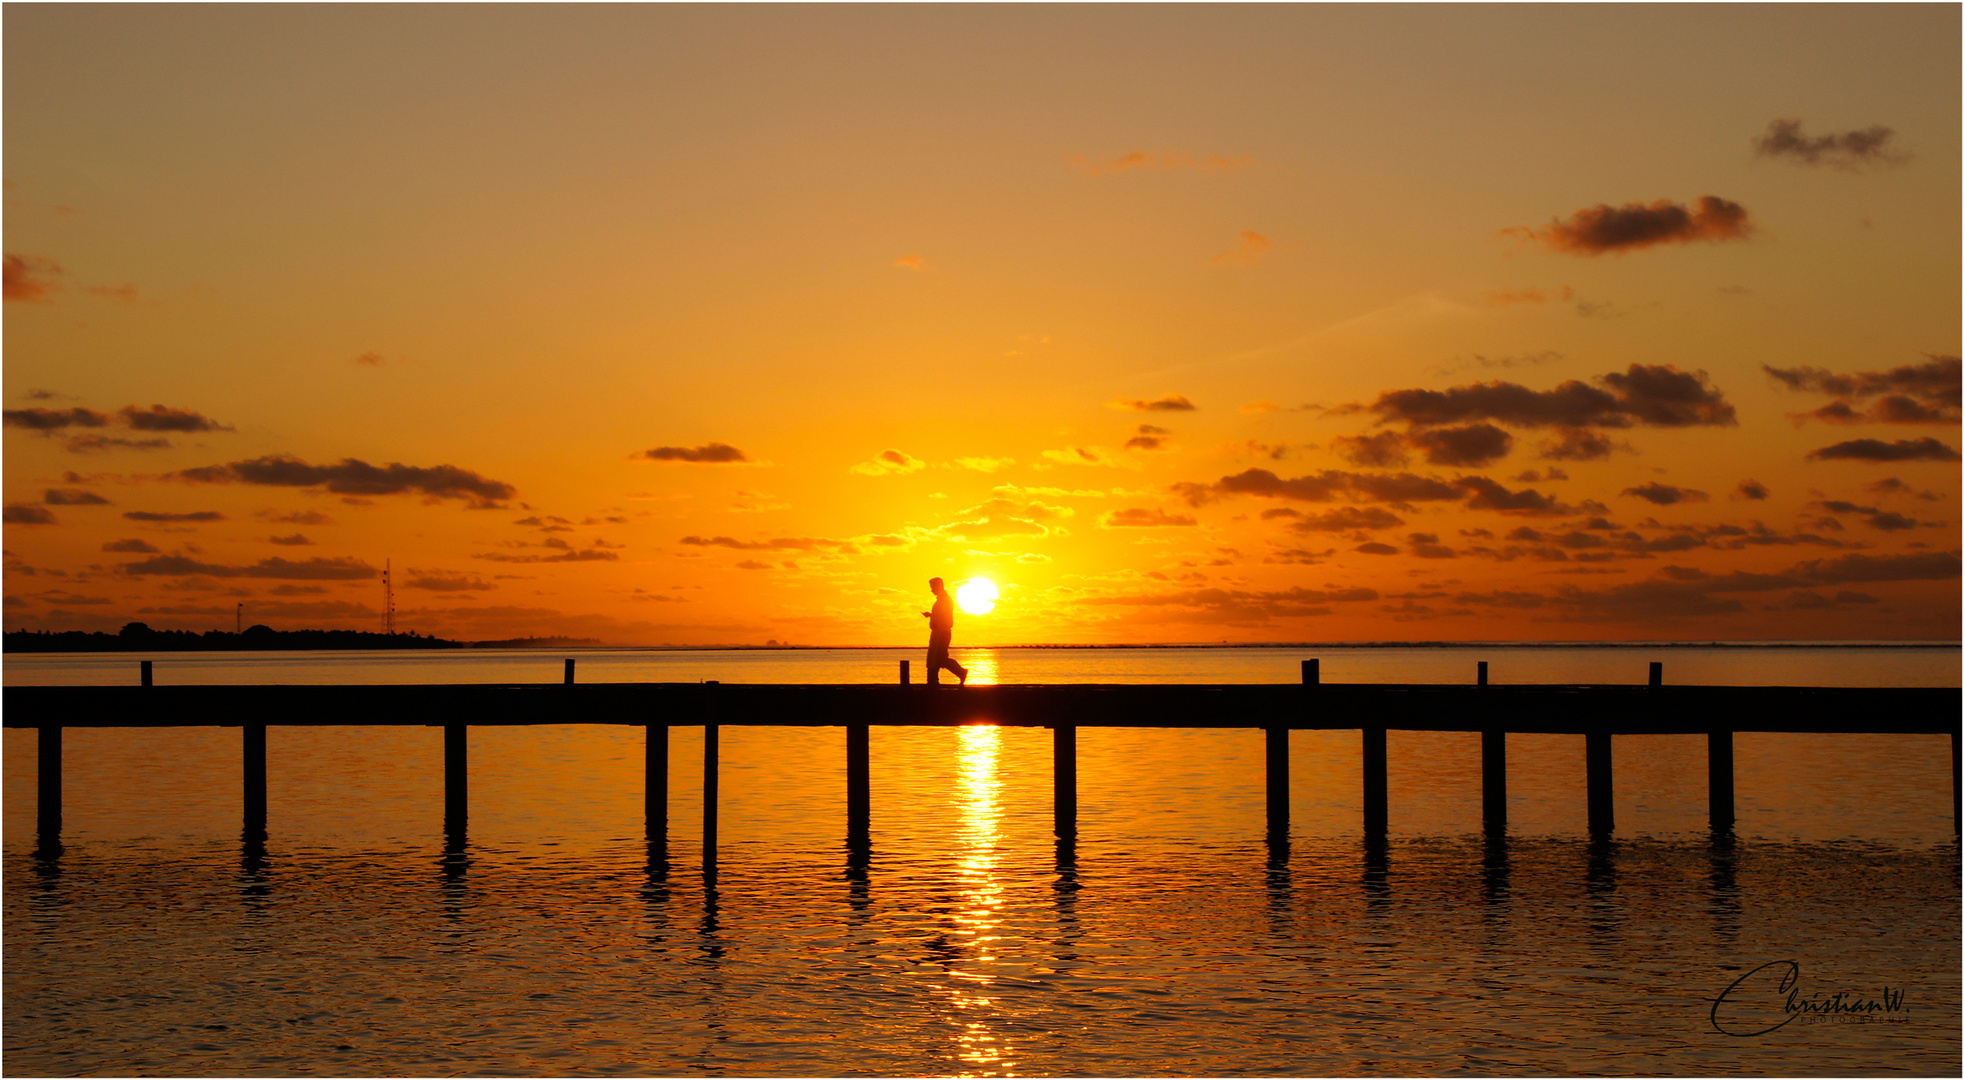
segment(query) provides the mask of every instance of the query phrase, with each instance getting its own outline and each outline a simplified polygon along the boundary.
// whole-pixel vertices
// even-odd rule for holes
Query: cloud
[[[1810,166],[1824,165],[1844,170],[1856,170],[1865,165],[1894,165],[1907,161],[1907,155],[1891,151],[1887,145],[1895,133],[1887,126],[1873,125],[1865,129],[1808,137],[1801,132],[1801,121],[1796,119],[1776,119],[1769,123],[1766,133],[1752,140],[1757,156],[1774,158]]]
[[[1837,399],[1811,412],[1793,415],[1797,425],[1810,418],[1832,423],[1957,424],[1960,419],[1960,400],[1964,400],[1964,373],[1958,356],[1929,354],[1927,362],[1880,371],[1840,374],[1808,366],[1784,369],[1762,364],[1762,369],[1771,377],[1792,390],[1832,394]],[[1875,398],[1864,413],[1858,403]]]
[[[892,265],[896,268],[906,269],[917,272],[925,271],[928,267],[926,260],[917,253],[909,253],[898,258]]]
[[[1103,523],[1106,528],[1129,527],[1191,527],[1197,524],[1196,519],[1189,515],[1168,514],[1162,510],[1141,508],[1124,508],[1109,514]]]
[[[1400,466],[1409,460],[1404,435],[1393,431],[1384,431],[1368,435],[1356,436],[1336,436],[1330,440],[1331,449],[1353,465],[1382,468]]]
[[[106,542],[100,547],[103,552],[145,554],[156,554],[160,550],[140,539],[133,538]]]
[[[1451,484],[1406,473],[1386,474],[1357,473],[1338,470],[1324,470],[1317,474],[1285,479],[1266,469],[1252,468],[1207,485],[1185,482],[1172,485],[1172,491],[1196,507],[1226,495],[1246,495],[1317,503],[1337,501],[1403,503],[1413,502],[1459,500],[1465,492]]]
[[[1269,239],[1259,233],[1251,231],[1243,231],[1238,234],[1239,243],[1234,247],[1214,257],[1210,260],[1213,265],[1253,265],[1258,262],[1271,245]]]
[[[165,512],[131,511],[122,514],[128,520],[144,522],[212,522],[225,520],[224,514],[214,511],[186,512]]]
[[[46,300],[52,292],[61,287],[50,279],[63,273],[62,267],[54,260],[42,257],[6,254],[4,264],[4,301],[39,302]]]
[[[313,465],[285,455],[270,455],[250,460],[183,470],[166,476],[196,483],[243,483],[268,486],[319,487],[336,494],[359,496],[391,495],[418,492],[432,498],[457,498],[478,509],[502,509],[502,502],[517,495],[513,486],[455,466],[413,467],[394,462],[380,467],[349,457],[334,465]]]
[[[1407,540],[1410,546],[1410,551],[1415,557],[1433,559],[1453,558],[1457,555],[1452,549],[1438,543],[1438,538],[1435,534],[1421,533],[1408,534]]]
[[[288,536],[276,536],[268,537],[268,542],[278,545],[289,546],[313,546],[315,542],[299,532]]]
[[[1482,293],[1482,302],[1491,307],[1507,307],[1529,305],[1543,305],[1556,302],[1566,302],[1573,298],[1573,288],[1564,285],[1559,290],[1535,288],[1489,290]]]
[[[1220,172],[1234,172],[1253,164],[1253,158],[1247,155],[1225,157],[1174,152],[1161,154],[1134,151],[1100,162],[1094,162],[1082,156],[1072,155],[1066,157],[1074,169],[1095,177],[1131,171],[1164,171],[1180,169]]]
[[[1905,531],[1919,527],[1922,522],[1898,513],[1874,507],[1861,506],[1841,500],[1823,500],[1815,503],[1831,513],[1860,515],[1870,527],[1886,532]]]
[[[1293,519],[1290,528],[1298,532],[1340,532],[1358,530],[1371,530],[1394,527],[1404,524],[1404,519],[1380,507],[1361,507],[1344,506],[1319,514],[1298,514],[1292,510],[1287,512]],[[1265,511],[1263,517],[1268,517],[1275,511]]]
[[[1375,555],[1396,555],[1399,549],[1391,545],[1373,541],[1358,545],[1353,550],[1361,553]]]
[[[1403,422],[1417,428],[1485,420],[1522,427],[1597,428],[1626,428],[1638,424],[1667,427],[1735,425],[1735,411],[1703,371],[1684,372],[1671,365],[1631,364],[1627,370],[1595,377],[1601,388],[1571,379],[1548,391],[1536,391],[1515,383],[1500,381],[1462,385],[1443,390],[1409,389],[1382,392],[1371,404],[1346,406],[1343,411],[1376,413],[1382,422]]]
[[[126,284],[119,286],[96,285],[87,287],[86,292],[90,295],[101,299],[132,306],[138,302],[138,291],[134,284]]]
[[[1556,219],[1543,229],[1517,227],[1503,230],[1501,235],[1538,243],[1552,251],[1587,256],[1644,249],[1660,244],[1743,239],[1752,229],[1746,209],[1736,203],[1707,194],[1689,207],[1662,198],[1649,204],[1629,203],[1617,208],[1604,204],[1578,210],[1565,221]]]
[[[420,570],[411,568],[407,570],[410,579],[403,583],[405,587],[440,592],[484,591],[498,587],[477,575],[466,572],[453,572],[437,570]]]
[[[755,463],[742,450],[719,442],[711,442],[694,448],[665,446],[638,452],[629,456],[633,459],[666,462],[675,462],[705,464],[744,464]]]
[[[1009,536],[1049,536],[1061,529],[1057,522],[1074,514],[1072,508],[1054,506],[1008,494],[998,494],[988,500],[959,512],[955,519],[935,530],[946,538],[960,540],[984,540]]]
[[[529,554],[481,553],[471,557],[490,561],[525,564],[589,562],[596,561],[617,561],[619,557],[614,551],[589,548],[585,549],[563,551],[553,555]]]
[[[716,536],[708,537],[691,535],[682,537],[679,542],[684,546],[719,547],[745,551],[796,551],[812,553],[829,551],[841,554],[857,554],[859,549],[853,542],[809,537],[786,537],[757,541],[742,541],[729,536]]]
[[[1015,459],[1007,457],[970,456],[955,459],[954,464],[959,467],[988,474],[994,473],[1015,463]]]
[[[1915,461],[1919,460],[1953,462],[1960,460],[1958,452],[1934,438],[1926,437],[1915,440],[1898,440],[1891,444],[1872,439],[1852,440],[1817,449],[1806,455],[1808,460],[1853,460],[1877,462]]]
[[[1060,450],[1044,450],[1041,455],[1045,460],[1061,464],[1092,466],[1107,466],[1116,467],[1122,464],[1121,460],[1111,451],[1096,447],[1071,446]],[[1038,468],[1047,467],[1039,463]]]
[[[1165,448],[1167,438],[1171,433],[1169,429],[1149,424],[1142,424],[1138,426],[1136,435],[1128,439],[1123,448],[1153,451]]]
[[[170,449],[173,445],[169,440],[162,437],[138,440],[98,435],[80,435],[70,438],[65,445],[66,450],[76,453],[84,453],[123,449],[138,450]]]
[[[1078,602],[1089,605],[1125,606],[1144,609],[1187,609],[1165,613],[1166,621],[1197,621],[1231,623],[1263,623],[1275,618],[1310,617],[1332,614],[1329,604],[1376,601],[1380,596],[1376,590],[1369,588],[1312,589],[1298,586],[1287,590],[1252,591],[1205,588],[1157,594],[1126,594],[1084,597]]]
[[[110,505],[110,501],[94,492],[78,489],[47,489],[44,495],[44,503],[51,505]]]
[[[1487,510],[1513,515],[1548,516],[1567,515],[1587,511],[1602,511],[1606,509],[1587,499],[1579,506],[1570,506],[1551,496],[1546,496],[1533,489],[1511,491],[1487,477],[1469,476],[1456,479],[1454,485],[1471,493],[1465,504],[1466,509]]]
[[[353,363],[357,366],[379,367],[385,363],[385,358],[381,353],[372,350],[363,353],[354,358]]]
[[[1636,497],[1660,506],[1672,505],[1682,502],[1704,502],[1710,500],[1706,492],[1690,489],[1685,489],[1656,482],[1624,489],[1622,495]]]
[[[21,525],[54,525],[59,522],[52,512],[41,506],[15,503],[5,505],[4,510],[0,512],[0,520],[6,524]]]
[[[375,568],[353,557],[329,558],[316,557],[300,563],[277,557],[262,560],[251,566],[232,566],[197,562],[185,556],[161,556],[135,563],[122,564],[122,573],[134,576],[188,576],[197,575],[228,578],[261,578],[295,580],[364,580],[378,577],[380,572]]]
[[[270,522],[313,526],[334,524],[333,520],[326,515],[313,510],[285,512],[279,512],[269,509],[256,512],[255,516]]]
[[[0,412],[5,426],[21,428],[46,433],[73,427],[97,428],[107,426],[111,419],[110,415],[81,407],[66,409],[47,409],[40,406],[22,409],[10,409]]]
[[[146,409],[127,405],[118,411],[127,426],[135,430],[158,432],[187,432],[230,431],[235,429],[212,420],[193,410],[171,408],[161,405],[153,405]]]
[[[1489,424],[1482,423],[1462,427],[1419,430],[1408,436],[1408,441],[1426,454],[1427,461],[1433,464],[1461,467],[1478,467],[1504,457],[1512,447],[1513,439],[1508,433]]]
[[[1742,500],[1763,501],[1769,496],[1769,491],[1764,485],[1755,480],[1747,479],[1739,482],[1729,497],[1736,500]]]
[[[1581,428],[1560,428],[1558,432],[1558,438],[1541,442],[1538,447],[1543,460],[1586,461],[1607,458],[1617,446],[1606,436]]]
[[[926,468],[926,462],[895,449],[885,449],[869,461],[856,464],[850,467],[849,471],[858,474],[874,476],[911,474]]]
[[[1184,395],[1168,394],[1156,399],[1149,400],[1139,399],[1118,399],[1107,404],[1109,408],[1121,410],[1154,412],[1161,411],[1193,411],[1198,408]]]

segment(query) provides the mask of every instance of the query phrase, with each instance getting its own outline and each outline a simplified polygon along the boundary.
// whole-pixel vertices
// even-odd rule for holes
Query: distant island
[[[559,637],[534,637],[472,642],[460,642],[412,632],[393,634],[346,630],[313,630],[278,631],[259,624],[240,632],[156,630],[139,621],[125,625],[118,633],[18,631],[4,633],[4,653],[320,650],[377,650],[487,648],[557,648],[602,646],[598,639]]]

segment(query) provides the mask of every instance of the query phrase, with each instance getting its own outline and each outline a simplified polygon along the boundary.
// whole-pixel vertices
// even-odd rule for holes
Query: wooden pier
[[[263,834],[266,818],[266,730],[268,726],[443,726],[446,832],[461,837],[468,817],[468,728],[478,725],[613,724],[646,728],[645,813],[650,837],[666,836],[670,727],[702,727],[704,867],[714,868],[716,844],[720,726],[835,726],[844,728],[848,845],[863,851],[870,835],[870,746],[874,727],[988,724],[1052,729],[1055,830],[1061,841],[1077,836],[1077,729],[1091,727],[1257,729],[1266,737],[1266,819],[1271,836],[1287,836],[1291,730],[1358,730],[1362,748],[1362,832],[1382,838],[1388,826],[1387,731],[1481,732],[1483,825],[1494,834],[1507,828],[1506,736],[1514,732],[1582,735],[1589,831],[1599,837],[1614,832],[1613,751],[1618,734],[1703,734],[1708,738],[1708,821],[1716,834],[1734,826],[1734,732],[1950,735],[1954,822],[1959,822],[1959,689],[1940,688],[1668,687],[1656,662],[1643,686],[1489,685],[1483,661],[1475,685],[1321,684],[1317,660],[1304,660],[1301,683],[1249,685],[1072,684],[941,687],[909,684],[909,662],[901,661],[898,685],[799,685],[635,683],[577,684],[570,658],[561,684],[479,685],[154,686],[151,661],[141,662],[139,685],[122,687],[9,687],[4,690],[5,726],[38,729],[39,830],[44,839],[59,837],[62,800],[62,731],[69,727],[242,726],[244,823],[248,834]]]

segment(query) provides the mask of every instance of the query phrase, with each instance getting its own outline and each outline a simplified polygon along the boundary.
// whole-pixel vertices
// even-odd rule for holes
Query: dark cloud
[[[562,551],[554,555],[532,554],[482,553],[471,556],[489,561],[526,564],[543,563],[564,563],[598,561],[617,561],[619,557],[614,551],[588,548]]]
[[[47,489],[44,496],[44,502],[49,505],[110,505],[110,501],[96,493],[80,489]]]
[[[1399,549],[1390,545],[1374,541],[1358,545],[1354,550],[1361,553],[1377,555],[1396,555]]]
[[[1558,467],[1550,467],[1545,470],[1529,469],[1511,478],[1515,482],[1530,483],[1565,481],[1570,478],[1565,471]]]
[[[28,504],[7,504],[0,513],[0,520],[6,524],[23,525],[53,525],[58,523],[56,516],[44,507]]]
[[[1785,369],[1761,365],[1768,375],[1791,390],[1833,394],[1836,400],[1809,412],[1794,415],[1797,424],[1809,419],[1842,424],[1876,423],[1899,424],[1956,424],[1960,421],[1960,400],[1964,398],[1964,375],[1957,356],[1931,354],[1925,363],[1900,366],[1889,370],[1842,374],[1807,366]]]
[[[1472,493],[1465,504],[1467,509],[1489,510],[1512,515],[1547,516],[1566,515],[1585,511],[1600,511],[1606,509],[1591,501],[1586,501],[1578,507],[1565,504],[1551,496],[1546,496],[1533,489],[1510,491],[1498,483],[1486,477],[1470,476],[1457,479],[1453,485]]]
[[[1796,119],[1777,119],[1769,123],[1766,133],[1753,139],[1756,154],[1811,166],[1824,165],[1851,171],[1865,165],[1896,164],[1906,160],[1905,156],[1887,149],[1894,132],[1888,126],[1876,125],[1858,130],[1808,137],[1801,132],[1801,121]]]
[[[1332,470],[1284,480],[1266,469],[1252,468],[1210,484],[1183,482],[1172,485],[1172,490],[1196,507],[1225,495],[1247,495],[1319,503],[1336,501],[1402,503],[1455,500],[1463,497],[1463,491],[1451,484],[1406,473],[1376,474]]]
[[[1872,439],[1851,440],[1815,450],[1806,455],[1808,460],[1851,460],[1875,462],[1922,461],[1955,462],[1960,460],[1958,452],[1931,436],[1915,440],[1898,440],[1891,444]]]
[[[752,459],[738,448],[718,442],[711,442],[700,446],[691,448],[687,447],[665,446],[642,451],[630,456],[634,459],[667,462],[710,464],[752,463]]]
[[[1350,406],[1346,409],[1376,413],[1382,422],[1403,422],[1417,429],[1484,420],[1526,428],[1627,428],[1638,424],[1667,427],[1735,425],[1735,411],[1703,371],[1684,372],[1671,365],[1631,364],[1627,370],[1596,377],[1602,388],[1571,379],[1548,391],[1535,391],[1519,384],[1500,381],[1462,385],[1445,390],[1411,389],[1384,392],[1368,406]]]
[[[107,542],[102,545],[101,550],[105,552],[145,554],[156,554],[160,550],[140,539],[133,538]]]
[[[853,542],[809,537],[787,537],[756,541],[743,541],[727,536],[706,537],[692,535],[682,537],[679,542],[686,546],[719,547],[747,551],[796,551],[813,553],[829,551],[845,554],[856,554],[859,550]]]
[[[1137,434],[1129,439],[1124,445],[1124,449],[1156,450],[1163,449],[1171,432],[1165,428],[1149,424],[1140,424],[1137,430]]]
[[[270,509],[256,512],[255,516],[271,522],[304,525],[331,525],[334,521],[325,514],[309,510],[305,511],[279,512]]]
[[[1122,410],[1155,412],[1160,411],[1194,411],[1198,407],[1183,395],[1168,394],[1156,399],[1149,400],[1139,399],[1120,399],[1109,403],[1109,407]]]
[[[269,543],[285,546],[313,546],[315,542],[300,533],[296,533],[286,536],[272,536],[267,538]]]
[[[166,438],[132,439],[98,435],[78,435],[67,440],[64,448],[75,453],[85,453],[115,450],[149,450],[170,449],[173,444]]]
[[[321,487],[332,493],[354,496],[390,495],[417,492],[433,498],[458,498],[474,509],[502,509],[502,502],[516,495],[515,487],[455,466],[416,467],[393,463],[378,467],[350,457],[332,465],[312,465],[294,457],[270,455],[250,460],[183,470],[167,476],[191,482],[218,483],[235,482],[268,486]]]
[[[193,410],[171,408],[161,405],[153,405],[146,409],[127,405],[118,411],[126,425],[134,430],[160,432],[186,432],[232,431],[231,427],[212,420]]]
[[[122,514],[127,520],[145,522],[211,522],[225,520],[224,515],[215,511],[185,512],[163,512],[131,511]]]
[[[1290,515],[1296,518],[1290,527],[1297,532],[1338,532],[1358,530],[1371,530],[1394,527],[1404,524],[1404,519],[1380,507],[1362,507],[1344,506],[1320,514],[1302,515],[1290,510]],[[1269,512],[1264,512],[1264,517],[1269,516]]]
[[[1410,553],[1419,558],[1435,559],[1452,558],[1456,557],[1456,552],[1449,547],[1439,544],[1437,534],[1421,533],[1412,533],[1407,536]]]
[[[61,286],[50,279],[63,273],[61,266],[54,260],[43,257],[5,254],[4,271],[0,276],[5,301],[36,302],[44,300]]]
[[[316,557],[300,563],[277,557],[261,560],[253,566],[231,566],[198,562],[183,556],[161,556],[135,563],[124,564],[121,571],[132,576],[189,576],[196,575],[227,578],[261,578],[295,580],[364,580],[378,577],[380,572],[375,568],[353,557],[329,558]]]
[[[1623,489],[1622,495],[1636,497],[1660,506],[1673,505],[1682,502],[1705,502],[1710,498],[1705,492],[1692,489],[1686,489],[1655,482],[1650,482],[1639,486]]]
[[[410,569],[408,581],[404,582],[405,587],[422,589],[435,592],[449,592],[482,591],[498,587],[477,575],[464,572],[453,572],[434,570],[429,571]]]
[[[1196,519],[1189,515],[1174,515],[1158,509],[1136,508],[1124,508],[1109,514],[1103,523],[1107,528],[1124,527],[1189,527],[1197,524]]]
[[[1126,606],[1143,609],[1183,609],[1167,612],[1167,621],[1188,621],[1238,623],[1263,623],[1275,618],[1320,616],[1333,613],[1328,604],[1376,601],[1380,596],[1376,590],[1368,588],[1313,589],[1297,587],[1286,590],[1262,592],[1205,588],[1177,592],[1086,597],[1078,602],[1090,605]]]
[[[1403,434],[1392,431],[1382,431],[1373,434],[1357,436],[1337,436],[1330,440],[1331,449],[1353,465],[1380,468],[1404,465],[1409,459]]]
[[[1408,437],[1411,444],[1424,452],[1429,463],[1457,467],[1479,467],[1504,457],[1512,447],[1513,437],[1499,428],[1483,423],[1460,427],[1417,430]]]
[[[1739,482],[1730,497],[1736,500],[1745,500],[1762,501],[1768,497],[1769,491],[1764,485],[1755,480],[1747,479]]]
[[[1729,200],[1707,195],[1688,207],[1663,198],[1649,204],[1629,203],[1617,208],[1604,204],[1575,211],[1566,221],[1555,219],[1542,229],[1519,227],[1503,230],[1502,234],[1538,243],[1553,251],[1587,256],[1644,249],[1660,244],[1743,239],[1753,230],[1745,208]]]
[[[44,432],[50,432],[72,427],[100,428],[108,425],[111,419],[109,415],[82,407],[75,407],[67,409],[51,409],[40,407],[0,410],[5,426]]]
[[[1923,523],[1917,520],[1895,512],[1876,507],[1864,506],[1841,500],[1822,500],[1815,504],[1831,513],[1861,516],[1869,526],[1885,532],[1903,531],[1916,528]]]

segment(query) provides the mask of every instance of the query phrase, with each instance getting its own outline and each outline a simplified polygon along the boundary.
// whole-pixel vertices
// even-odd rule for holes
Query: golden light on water
[[[994,609],[1000,594],[996,585],[987,578],[972,578],[957,588],[956,598],[957,604],[964,613],[972,615],[986,615]]]
[[[1002,842],[1002,783],[997,769],[1001,752],[1001,729],[979,725],[956,728],[959,759],[954,796],[958,813],[958,829],[956,835],[957,881],[956,938],[964,959],[949,970],[951,995],[959,1028],[956,1051],[962,1064],[980,1072],[995,1072],[1006,1066],[1007,1049],[991,1028],[994,1001],[989,992],[995,977],[985,967],[994,962],[1004,890],[998,875],[999,849]]]

